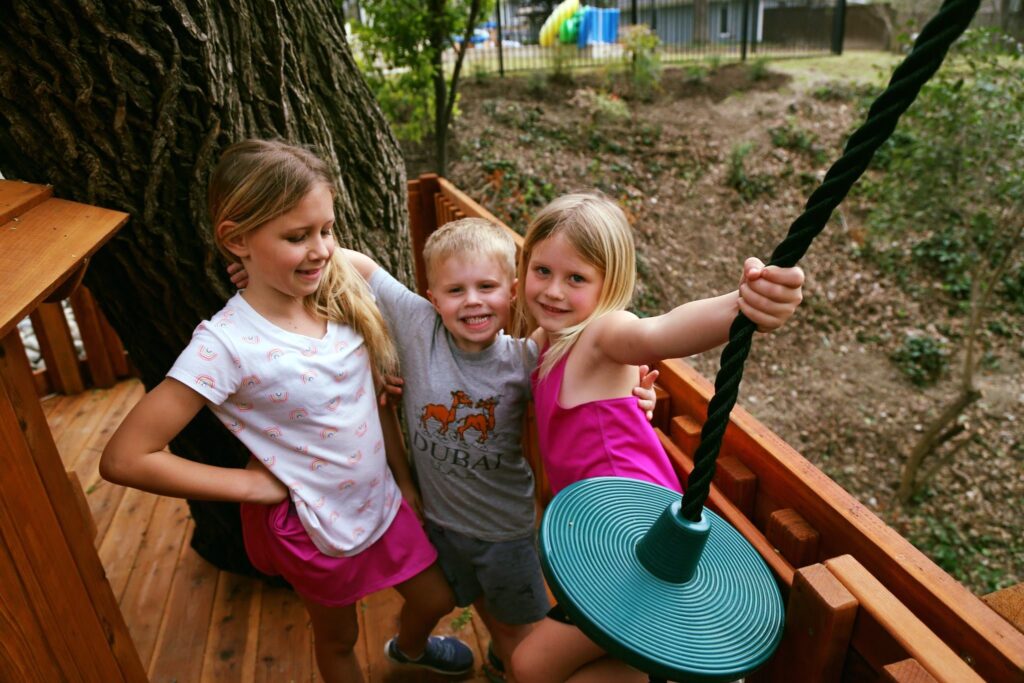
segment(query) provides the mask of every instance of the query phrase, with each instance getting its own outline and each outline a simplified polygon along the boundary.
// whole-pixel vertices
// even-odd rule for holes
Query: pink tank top
[[[644,415],[633,396],[589,402],[567,409],[560,407],[558,399],[570,350],[551,370],[546,377],[538,380],[539,368],[531,375],[539,448],[552,491],[555,495],[563,488],[582,479],[605,476],[625,477],[651,482],[681,492],[681,486],[653,428]]]

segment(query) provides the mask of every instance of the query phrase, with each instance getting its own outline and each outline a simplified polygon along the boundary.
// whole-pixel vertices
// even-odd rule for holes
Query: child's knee
[[[533,683],[544,680],[545,674],[540,663],[531,653],[529,647],[524,647],[520,644],[513,652],[506,662],[507,674],[518,683]]]

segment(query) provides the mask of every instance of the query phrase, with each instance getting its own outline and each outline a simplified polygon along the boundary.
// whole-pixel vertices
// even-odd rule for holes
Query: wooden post
[[[116,382],[116,377],[108,354],[95,300],[88,289],[82,285],[72,294],[70,299],[86,356],[86,363],[93,385],[102,388],[112,387]]]
[[[57,393],[72,394],[83,392],[85,387],[80,373],[78,360],[67,321],[60,303],[43,303],[29,315],[50,380],[51,385]]]
[[[840,680],[858,606],[857,600],[822,564],[816,564],[796,570],[787,605],[785,630],[782,641],[773,658],[761,669],[746,679],[752,683],[787,683],[791,681],[814,681],[823,683]]]

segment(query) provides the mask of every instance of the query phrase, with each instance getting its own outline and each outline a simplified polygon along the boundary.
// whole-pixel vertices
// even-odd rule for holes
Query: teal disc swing
[[[652,680],[731,682],[754,671],[772,656],[782,636],[784,617],[779,587],[763,559],[732,526],[704,507],[729,415],[734,405],[755,326],[740,313],[731,327],[711,401],[685,495],[645,482],[622,478],[585,479],[563,489],[546,508],[540,531],[541,559],[546,579],[561,608],[581,630],[611,655],[649,674]],[[927,80],[938,70],[951,44],[968,28],[981,0],[945,0],[936,16],[924,27],[905,60],[897,67],[885,91],[873,102],[866,121],[851,136],[844,149],[772,255],[769,265],[795,266],[888,136]]]

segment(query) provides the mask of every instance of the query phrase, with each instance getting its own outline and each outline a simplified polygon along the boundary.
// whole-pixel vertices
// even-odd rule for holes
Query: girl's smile
[[[563,234],[557,233],[552,236],[536,243],[531,253],[524,291],[527,305],[538,326],[549,332],[557,332],[582,322],[588,318],[597,307],[605,276],[598,267],[583,258]]]

